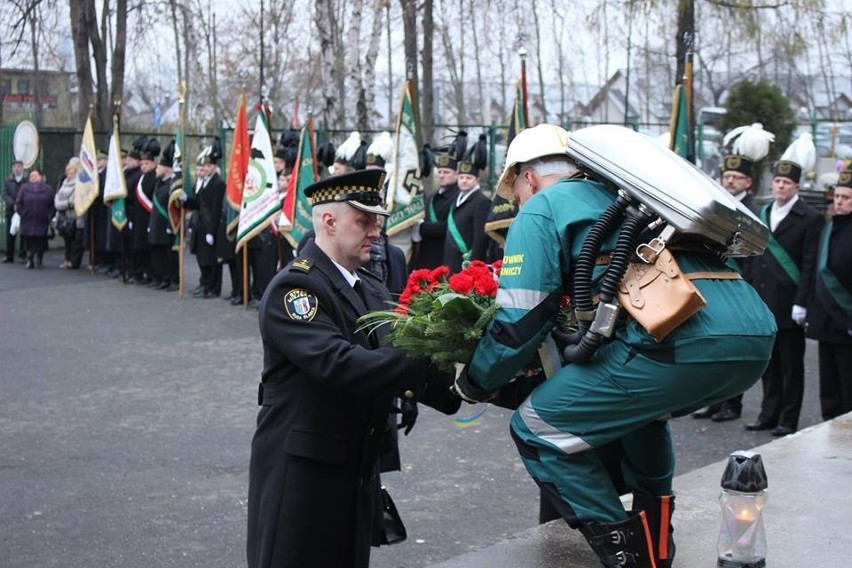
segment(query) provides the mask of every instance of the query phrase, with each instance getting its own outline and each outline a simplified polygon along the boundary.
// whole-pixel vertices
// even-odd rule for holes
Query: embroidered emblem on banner
[[[301,289],[294,289],[289,291],[285,294],[284,301],[285,310],[290,318],[294,320],[305,321],[310,321],[315,317],[318,307],[318,302],[317,297],[307,290]]]

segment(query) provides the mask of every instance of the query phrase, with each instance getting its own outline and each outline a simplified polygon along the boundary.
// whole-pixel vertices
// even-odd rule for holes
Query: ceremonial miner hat
[[[382,190],[386,174],[385,170],[379,169],[371,169],[367,170],[359,170],[345,174],[329,177],[305,188],[305,195],[313,206],[326,203],[345,202],[354,207],[363,211],[380,215],[386,216],[390,213],[385,209],[382,194]]]
[[[368,147],[366,153],[366,167],[374,167],[383,168],[392,157],[393,153],[393,141],[389,132],[386,131],[379,134]]]
[[[816,162],[816,150],[810,133],[802,133],[785,151],[778,162],[773,165],[772,172],[774,177],[785,177],[798,184],[801,178],[803,172],[812,170]]]
[[[159,155],[161,150],[161,146],[158,140],[153,138],[151,138],[146,140],[140,151],[140,159],[145,160],[152,161],[156,160]]]
[[[159,165],[165,166],[173,169],[174,161],[174,157],[176,146],[175,140],[172,140],[168,146],[163,150],[159,160]]]
[[[435,157],[435,164],[436,168],[442,168],[447,169],[456,170],[458,163],[455,157],[449,154],[437,154]]]
[[[466,149],[464,158],[458,162],[457,169],[458,173],[472,175],[478,177],[480,171],[487,167],[487,140],[485,134],[481,134],[475,144]]]
[[[132,147],[128,155],[132,158],[137,160],[141,159],[141,156],[146,144],[147,144],[148,140],[146,136],[140,136],[132,143]]]
[[[852,188],[852,164],[839,172],[836,187],[841,187]]]
[[[761,123],[754,123],[750,125],[737,127],[729,132],[723,139],[723,145],[727,147],[731,143],[731,153],[725,156],[721,169],[722,174],[729,171],[735,171],[751,178],[753,171],[753,163],[761,160],[768,154],[770,142],[774,141],[774,134],[764,130]]]
[[[349,136],[337,149],[335,153],[334,161],[355,167],[353,163],[356,158],[356,154],[360,151],[362,144],[360,133],[354,130]],[[355,168],[359,170],[364,168]]]
[[[220,139],[218,137],[214,137],[210,145],[206,146],[197,157],[197,161],[198,165],[209,164],[217,165],[222,156],[222,151]]]

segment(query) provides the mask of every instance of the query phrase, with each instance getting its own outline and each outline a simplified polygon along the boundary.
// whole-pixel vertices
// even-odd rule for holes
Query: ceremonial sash
[[[456,209],[455,203],[452,207],[447,219],[448,225],[448,230],[454,241],[457,247],[462,254],[463,260],[470,260],[471,252],[469,247],[462,237],[454,220],[453,214]]]
[[[787,275],[794,283],[798,283],[800,278],[800,271],[798,267],[780,243],[774,237],[770,230],[767,249],[777,261]],[[768,212],[772,204],[767,204],[761,211],[761,219],[767,226],[770,226]]]
[[[145,177],[145,174],[143,174],[137,183],[136,190],[136,194],[137,200],[148,213],[150,214],[153,208],[151,199],[146,195],[143,189],[142,183]]]
[[[821,238],[818,264],[817,295],[826,300],[830,298],[836,306],[826,305],[833,311],[838,311],[847,326],[852,325],[852,295],[828,267],[828,255],[829,243],[833,224],[830,220],[825,227]],[[826,292],[829,298],[825,297]]]
[[[433,223],[439,222],[438,217],[434,208],[434,195],[429,203],[428,214],[428,220]]]

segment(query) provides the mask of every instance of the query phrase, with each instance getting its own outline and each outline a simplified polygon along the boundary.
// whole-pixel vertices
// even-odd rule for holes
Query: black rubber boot
[[[653,496],[634,492],[633,499],[633,513],[644,511],[647,519],[651,535],[656,564],[656,568],[671,568],[675,552],[675,546],[673,538],[673,528],[671,522],[672,516],[675,509],[675,496]]]
[[[626,520],[612,523],[592,522],[581,527],[581,531],[600,560],[605,568],[657,568],[653,555],[651,536],[645,513],[641,511],[634,514]]]

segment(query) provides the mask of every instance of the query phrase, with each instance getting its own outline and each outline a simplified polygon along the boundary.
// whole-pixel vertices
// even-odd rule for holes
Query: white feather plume
[[[726,134],[723,140],[723,145],[727,147],[730,143],[732,154],[743,156],[755,162],[764,159],[769,151],[769,145],[775,138],[774,134],[763,129],[762,123],[754,123],[747,126],[742,126],[735,128]]]
[[[367,154],[370,155],[381,156],[386,162],[391,160],[393,155],[393,149],[394,145],[393,140],[389,132],[385,131],[377,136],[370,145],[367,150]]]
[[[797,165],[805,172],[813,170],[816,163],[816,149],[811,134],[807,132],[803,132],[784,152],[779,160],[792,162]]]
[[[353,131],[349,136],[336,150],[335,157],[346,161],[350,160],[361,145],[361,137],[358,131]]]

